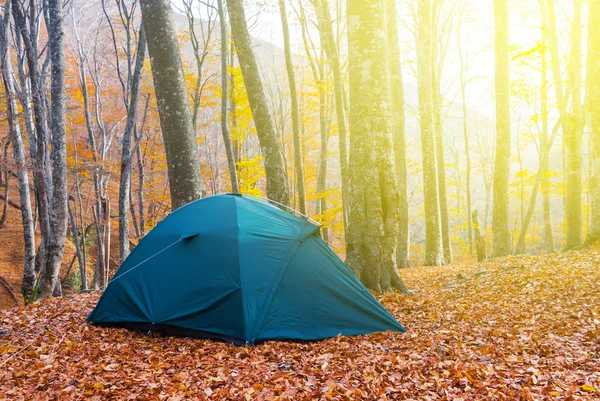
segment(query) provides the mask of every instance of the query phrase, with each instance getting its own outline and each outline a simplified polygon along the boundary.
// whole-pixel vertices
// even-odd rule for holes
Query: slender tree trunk
[[[139,89],[145,56],[146,41],[145,36],[144,26],[140,25],[136,58],[131,87],[129,94],[130,98],[127,110],[127,120],[123,136],[122,152],[121,157],[121,171],[119,191],[119,240],[120,262],[124,261],[130,252],[129,243],[129,215],[131,191],[132,139],[137,119],[137,113],[139,94]]]
[[[353,229],[349,231],[347,265],[368,287],[379,292],[396,288],[404,292],[409,292],[396,270],[395,254],[398,235],[398,187],[396,179],[393,150],[390,99],[391,95],[387,44],[385,40],[387,32],[386,19],[386,0],[377,0],[366,2],[359,0],[347,0],[350,95],[350,127],[354,134],[351,142],[349,163],[350,179],[348,210],[348,220]]]
[[[2,73],[6,102],[8,127],[12,145],[18,180],[21,213],[23,228],[24,249],[23,266],[23,279],[21,289],[24,299],[29,300],[33,294],[36,279],[35,268],[35,235],[32,206],[30,197],[29,178],[27,170],[25,149],[18,118],[18,110],[9,49],[7,45],[2,51],[2,41],[6,46],[8,42],[8,25],[11,12],[11,1],[7,0],[5,4],[5,22],[0,28],[0,54]]]
[[[396,250],[396,260],[398,268],[405,268],[410,266],[410,242],[407,175],[406,154],[404,86],[401,65],[401,59],[398,36],[396,0],[387,0],[387,32],[389,57],[392,118],[392,134],[395,162],[395,170],[398,187],[399,198],[398,207],[398,242]]]
[[[473,225],[476,248],[477,258],[478,262],[481,262],[486,259],[485,241],[481,233],[478,216],[478,210],[474,210],[472,216]]]
[[[419,0],[418,7],[417,57],[418,63],[418,89],[421,135],[421,149],[423,161],[426,242],[425,257],[425,265],[432,266],[438,266],[444,264],[440,210],[437,173],[433,108],[433,98],[432,67],[431,6],[430,0]]]
[[[327,97],[325,91],[326,79],[324,62],[319,62],[318,75],[316,78],[319,94],[319,116],[320,138],[320,145],[319,162],[317,182],[317,192],[319,196],[318,202],[317,213],[323,216],[327,209],[327,200],[324,192],[327,190],[328,147],[329,133],[329,125],[327,121]],[[321,232],[323,238],[326,243],[329,243],[329,231],[325,226]],[[325,60],[323,48],[321,49],[321,60]]]
[[[460,66],[460,77],[462,108],[462,123],[466,165],[466,186],[465,190],[466,194],[468,234],[469,254],[473,255],[473,232],[472,211],[471,188],[471,163],[468,128],[468,113],[466,96],[467,76],[467,66],[461,50],[461,40],[459,35],[458,39]]]
[[[290,37],[285,4],[285,0],[279,0],[279,7],[282,24],[284,44],[284,51],[291,101],[291,107],[292,125],[294,149],[294,163],[296,179],[297,195],[299,207],[299,211],[303,214],[307,214],[304,177],[303,156],[302,143],[300,135],[300,125],[298,107],[298,99],[294,69],[290,45]]]
[[[4,146],[4,160],[6,164],[2,173],[2,169],[0,169],[0,175],[4,174],[3,175],[4,192],[3,196],[4,204],[1,217],[0,215],[0,229],[5,225],[8,214],[9,198],[9,194],[10,182],[9,184],[10,176],[10,172],[8,164],[8,150],[10,146],[10,141],[6,139]]]
[[[550,191],[550,181],[548,176],[549,170],[549,157],[540,159],[541,166],[541,170],[546,172],[541,178],[541,184],[544,223],[544,235],[546,251],[551,253],[555,251],[555,246],[551,218]],[[549,139],[548,124],[548,88],[546,46],[546,34],[544,29],[542,41],[543,46],[541,68],[541,114],[542,136],[541,140],[542,148],[547,148]]]
[[[434,131],[435,135],[435,150],[437,169],[438,191],[439,197],[443,252],[444,254],[444,263],[448,264],[452,262],[452,248],[450,238],[450,234],[448,208],[448,201],[446,183],[445,157],[444,152],[443,129],[441,110],[441,94],[440,83],[441,73],[436,70],[435,65],[432,72],[432,83]]]
[[[228,169],[230,177],[232,192],[236,194],[240,192],[237,174],[237,169],[235,156],[229,131],[229,117],[228,113],[229,101],[229,92],[228,83],[229,79],[228,72],[228,50],[227,39],[228,37],[223,0],[218,0],[218,8],[220,28],[220,40],[221,58],[220,57],[221,68],[221,130],[228,163]]]
[[[569,66],[569,76],[571,99],[571,108],[572,118],[570,122],[571,128],[566,139],[567,157],[567,208],[566,212],[567,224],[567,239],[566,248],[569,249],[580,246],[582,242],[582,207],[581,203],[582,189],[582,172],[583,160],[581,148],[584,125],[583,110],[581,102],[582,88],[581,76],[582,72],[582,0],[574,0],[574,12],[571,37],[571,50]]]
[[[137,198],[138,204],[139,222],[140,236],[144,237],[145,233],[145,224],[144,193],[144,186],[145,182],[144,171],[144,164],[142,151],[140,141],[141,143],[141,136],[143,135],[143,131],[139,131],[139,137],[136,129],[133,134],[137,136],[135,139],[137,144],[136,149],[136,154],[138,174],[138,179]],[[145,103],[148,104],[148,101]]]
[[[495,82],[496,104],[496,142],[493,187],[493,207],[492,226],[493,236],[492,241],[493,245],[492,256],[496,257],[508,255],[512,252],[511,235],[509,227],[509,187],[510,165],[511,136],[510,111],[509,50],[509,11],[508,0],[494,0],[495,36]]]
[[[516,248],[515,253],[519,253],[523,254],[526,252],[525,243],[526,236],[531,219],[533,216],[537,202],[537,194],[544,176],[546,176],[547,170],[549,163],[549,154],[556,135],[561,125],[556,124],[549,139],[543,146],[540,155],[540,164],[529,202],[526,214],[523,216],[521,229]]]
[[[47,257],[47,246],[51,232],[49,187],[52,186],[48,150],[47,115],[45,105],[45,93],[40,81],[40,74],[38,60],[37,46],[35,41],[37,38],[31,36],[21,2],[17,0],[12,0],[12,11],[16,27],[22,39],[24,51],[26,56],[33,109],[33,117],[36,139],[34,181],[36,188],[36,204],[40,226],[41,238],[40,251],[36,255],[36,264],[39,260],[40,272],[45,269]],[[29,102],[25,98],[23,102]],[[30,10],[33,14],[35,9]]]
[[[590,180],[589,184],[591,203],[590,222],[587,237],[585,243],[588,245],[596,243],[600,241],[600,0],[589,0],[588,43],[588,79],[587,84],[590,136],[590,147],[589,151],[590,159]]]
[[[282,153],[277,139],[259,72],[249,33],[242,0],[228,0],[228,9],[233,39],[235,44],[247,94],[262,152],[267,180],[267,194],[269,198],[286,205],[290,205],[290,199],[286,181],[286,171],[283,164]]]
[[[167,160],[172,208],[173,210],[202,197],[202,186],[196,139],[194,132],[187,91],[185,84],[176,33],[172,15],[171,4],[169,0],[140,0],[141,9],[149,56],[152,68],[154,84]]]
[[[336,113],[338,128],[338,140],[340,156],[340,163],[342,187],[342,207],[345,235],[345,241],[347,246],[346,255],[350,252],[348,241],[349,232],[351,228],[348,216],[347,204],[349,195],[349,182],[348,155],[348,136],[345,113],[345,95],[342,72],[339,59],[339,53],[335,43],[331,17],[329,7],[328,0],[312,0],[317,14],[321,42],[324,46],[326,55],[332,70],[333,76],[335,103]]]

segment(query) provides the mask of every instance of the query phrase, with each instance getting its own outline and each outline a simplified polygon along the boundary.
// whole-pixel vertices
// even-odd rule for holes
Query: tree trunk
[[[178,42],[172,16],[171,4],[169,0],[140,0],[141,9],[149,56],[152,68],[153,78],[167,160],[171,200],[173,210],[202,197],[202,186],[196,139],[192,125],[192,117],[190,111],[187,89],[185,85]]]
[[[418,65],[418,90],[421,136],[421,149],[423,161],[423,168],[426,242],[425,257],[425,265],[432,266],[438,266],[444,264],[440,210],[436,159],[435,138],[434,131],[432,69],[431,4],[430,0],[419,0],[418,7],[417,61]]]
[[[396,260],[398,268],[405,268],[410,266],[410,242],[408,196],[406,154],[404,86],[401,65],[401,58],[398,35],[396,0],[387,0],[387,32],[389,57],[392,121],[392,135],[395,163],[395,172],[398,185],[399,200],[398,205],[398,242],[396,250]]]
[[[460,64],[460,85],[462,105],[462,123],[466,165],[466,186],[465,190],[466,194],[466,198],[468,233],[469,254],[473,255],[473,228],[472,215],[471,184],[471,163],[468,128],[468,112],[466,96],[467,76],[468,55],[462,53],[462,46],[460,35],[460,25],[458,29],[459,34],[458,39],[458,48]]]
[[[537,195],[542,179],[546,175],[549,162],[549,154],[556,135],[560,127],[559,122],[553,129],[551,137],[546,142],[541,150],[540,157],[540,163],[532,191],[526,214],[523,216],[521,229],[515,251],[517,253],[525,254],[525,241],[530,221],[534,213],[537,202]]]
[[[398,235],[398,205],[399,197],[395,171],[392,137],[388,51],[386,40],[386,0],[377,0],[366,2],[359,0],[347,0],[350,95],[350,127],[354,134],[351,142],[349,163],[350,179],[348,210],[348,220],[352,228],[349,232],[347,265],[367,287],[379,292],[396,288],[404,292],[409,292],[396,270],[395,253]]]
[[[135,64],[131,86],[129,103],[127,109],[127,120],[123,136],[121,160],[119,195],[119,240],[120,262],[124,261],[130,252],[129,245],[129,216],[131,189],[132,141],[133,133],[137,120],[137,113],[139,94],[139,89],[145,56],[145,50],[146,44],[144,26],[140,25],[137,50]]]
[[[549,170],[549,157],[540,159],[541,169],[546,172],[541,178],[541,184],[544,223],[544,236],[546,251],[550,253],[555,252],[555,245],[551,219],[550,190],[550,181],[548,176]],[[546,46],[546,33],[544,29],[543,34],[542,43],[543,49],[541,53],[541,114],[542,136],[541,140],[542,148],[546,148],[549,140],[548,134],[548,88]]]
[[[20,1],[12,0],[12,11],[16,27],[21,37],[29,71],[28,74],[31,91],[31,101],[33,108],[33,117],[36,149],[35,157],[34,181],[36,189],[36,204],[42,237],[40,247],[44,251],[36,253],[36,263],[40,263],[40,272],[45,269],[47,257],[47,245],[50,240],[51,231],[50,214],[50,198],[49,194],[52,182],[48,151],[47,114],[45,103],[45,93],[40,81],[40,76],[36,38],[31,37],[26,18]],[[23,70],[23,87],[27,87],[25,75]],[[25,98],[21,102],[28,103],[29,99]],[[33,8],[30,13],[36,14]]]
[[[64,35],[63,22],[64,14],[61,0],[48,0],[48,7],[49,20],[51,25],[48,29],[49,35],[49,52],[51,59],[51,121],[52,143],[52,185],[53,189],[51,202],[52,210],[50,217],[51,234],[46,247],[46,263],[45,274],[40,284],[40,297],[47,297],[58,294],[54,289],[60,286],[59,275],[63,257],[68,223],[67,204],[68,200],[67,187],[66,121],[65,65]]]
[[[433,75],[432,79],[433,95],[433,112],[435,139],[435,150],[437,170],[438,190],[440,209],[440,216],[442,236],[442,240],[444,259],[444,263],[448,264],[452,262],[452,248],[450,238],[450,234],[448,208],[448,202],[446,184],[445,157],[444,152],[443,129],[441,110],[441,90],[440,85],[441,73],[435,67],[435,62],[432,71]],[[436,67],[441,69],[441,65]]]
[[[294,154],[294,162],[296,179],[297,195],[299,207],[299,211],[303,214],[307,214],[304,177],[303,156],[302,144],[300,132],[300,125],[298,107],[298,99],[294,69],[290,46],[290,37],[285,4],[285,0],[279,0],[279,7],[282,24],[284,44],[285,61],[288,79],[291,101],[291,108]]]
[[[229,103],[228,72],[228,49],[226,37],[228,38],[224,7],[223,6],[223,0],[218,0],[218,9],[220,26],[221,72],[221,130],[226,153],[231,184],[232,192],[236,194],[240,192],[237,174],[237,167],[229,131],[228,112]]]
[[[249,33],[242,0],[227,0],[233,40],[235,44],[247,94],[262,152],[267,180],[267,196],[271,199],[286,205],[290,205],[290,198],[286,183],[286,171],[283,164],[282,152],[279,146],[267,102],[254,53]]]
[[[4,192],[3,196],[4,204],[1,217],[0,215],[0,228],[2,228],[6,222],[7,217],[8,213],[9,199],[9,188],[10,172],[8,164],[8,150],[10,146],[10,141],[6,139],[4,146],[4,161],[6,164],[3,173],[0,167],[0,175],[4,174],[3,175]]]
[[[333,77],[336,114],[338,127],[338,138],[342,188],[342,212],[344,224],[346,248],[346,255],[350,251],[348,248],[348,238],[351,227],[349,223],[347,205],[349,196],[349,186],[348,153],[348,137],[345,113],[345,91],[344,93],[342,70],[340,65],[338,49],[335,44],[332,22],[329,9],[328,0],[312,0],[318,19],[318,26],[322,45],[325,49],[326,56],[332,69]]]
[[[18,180],[21,213],[23,229],[24,248],[23,267],[23,277],[21,289],[24,299],[29,300],[33,294],[36,279],[35,268],[35,234],[30,194],[29,180],[26,163],[25,147],[21,133],[18,117],[18,111],[16,99],[16,94],[8,45],[8,27],[11,10],[11,1],[7,0],[5,4],[5,22],[0,28],[0,49],[5,46],[0,52],[2,75],[5,93],[7,113],[8,128],[12,145]]]
[[[496,104],[496,143],[494,169],[493,190],[492,240],[493,246],[492,255],[496,257],[508,255],[512,252],[511,235],[509,228],[509,188],[510,166],[511,136],[510,111],[509,50],[509,11],[508,0],[494,0],[495,38],[495,82]]]
[[[477,258],[478,262],[482,262],[486,259],[485,240],[481,233],[478,216],[478,210],[474,210],[472,216],[476,248]]]
[[[574,0],[574,12],[571,37],[571,51],[569,63],[569,78],[571,98],[571,109],[572,117],[570,121],[571,128],[566,138],[567,158],[567,208],[566,212],[567,228],[567,237],[566,250],[582,245],[582,207],[581,203],[582,189],[582,172],[583,160],[581,148],[584,125],[583,111],[581,102],[582,88],[581,76],[582,72],[582,0]]]
[[[585,243],[588,245],[596,243],[600,241],[600,0],[589,0],[588,45],[588,58],[587,62],[588,70],[587,91],[588,99],[587,99],[589,114],[590,140],[590,147],[589,151],[590,159],[590,180],[589,184],[591,203],[590,222],[587,237]]]

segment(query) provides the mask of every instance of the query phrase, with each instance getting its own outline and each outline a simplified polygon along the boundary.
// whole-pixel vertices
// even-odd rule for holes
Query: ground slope
[[[254,347],[240,347],[208,340],[173,338],[91,326],[83,322],[98,298],[97,294],[45,300],[27,308],[0,312],[0,329],[8,333],[0,336],[0,399],[121,399],[160,400],[207,399],[311,400],[326,399],[348,400],[403,399],[426,400],[471,400],[600,399],[600,248],[583,251],[533,257],[513,257],[489,261],[479,265],[410,269],[402,272],[407,284],[418,293],[418,297],[388,294],[381,301],[409,329],[406,334],[389,333],[337,338],[319,342],[303,343],[268,342]]]

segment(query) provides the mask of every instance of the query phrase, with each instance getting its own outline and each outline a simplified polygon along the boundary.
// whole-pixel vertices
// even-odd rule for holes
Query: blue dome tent
[[[229,194],[209,197],[191,203],[173,212],[144,237],[118,270],[87,320],[96,324],[164,332],[168,334],[221,339],[239,344],[253,344],[267,340],[316,340],[339,335],[355,335],[383,331],[404,332],[404,328],[370,293],[320,237],[318,226],[305,219],[287,213],[265,201],[246,196]]]

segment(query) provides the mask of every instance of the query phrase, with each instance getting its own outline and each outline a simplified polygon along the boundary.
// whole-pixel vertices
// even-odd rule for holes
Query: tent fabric
[[[229,194],[209,197],[191,203],[173,212],[144,237],[119,268],[87,320],[97,324],[162,331],[168,334],[215,338],[242,344],[251,344],[267,340],[316,340],[341,335],[355,335],[383,331],[404,332],[404,328],[370,293],[320,237],[318,226],[283,211],[267,202],[250,197]]]

